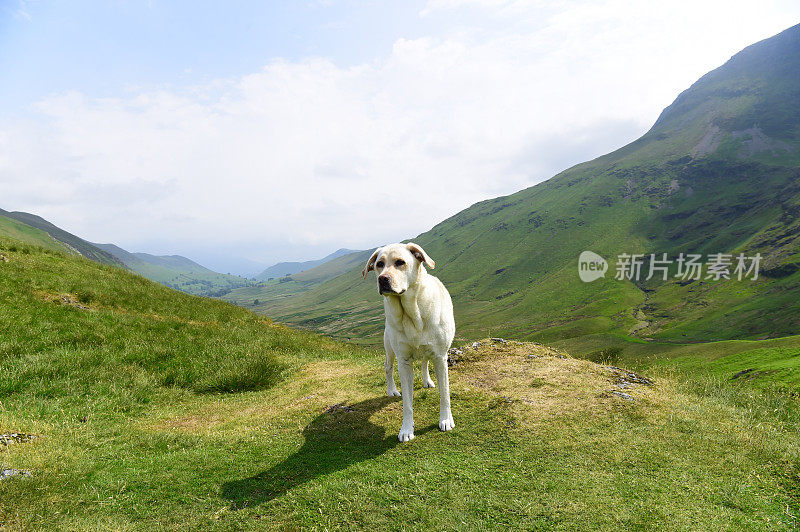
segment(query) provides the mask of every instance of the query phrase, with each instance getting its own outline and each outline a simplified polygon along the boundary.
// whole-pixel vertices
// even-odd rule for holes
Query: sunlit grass
[[[176,293],[123,271],[31,247],[3,240],[0,251],[11,259],[0,268],[0,433],[22,431],[40,436],[30,442],[0,446],[0,464],[30,471],[33,476],[0,480],[0,522],[12,529],[270,529],[326,528],[387,529],[414,526],[437,529],[511,528],[552,530],[641,529],[794,529],[800,509],[797,487],[800,445],[797,404],[785,395],[734,385],[723,379],[686,380],[668,367],[649,374],[656,384],[619,388],[610,369],[539,345],[485,343],[478,349],[467,348],[450,370],[456,429],[447,433],[438,432],[438,389],[415,391],[416,440],[400,445],[396,438],[402,416],[400,400],[386,398],[381,354],[283,327],[229,304]],[[633,400],[612,394],[625,391]]]

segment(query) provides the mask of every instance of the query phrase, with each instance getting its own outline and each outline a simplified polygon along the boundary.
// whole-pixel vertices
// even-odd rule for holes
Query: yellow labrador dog
[[[385,322],[384,343],[386,354],[385,366],[388,396],[400,395],[395,385],[393,375],[393,362],[397,358],[403,401],[403,420],[398,439],[403,442],[414,438],[413,404],[413,378],[412,361],[422,359],[423,371],[423,387],[434,387],[428,371],[428,361],[432,362],[440,392],[440,430],[449,432],[454,426],[450,403],[447,355],[455,334],[455,325],[451,297],[441,281],[429,274],[423,264],[434,269],[435,263],[419,245],[413,243],[403,244],[397,243],[378,248],[369,259],[362,273],[364,279],[371,270],[376,270],[378,290],[384,297]]]

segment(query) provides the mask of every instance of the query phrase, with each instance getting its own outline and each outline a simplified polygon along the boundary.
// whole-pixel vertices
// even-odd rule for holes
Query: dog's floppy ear
[[[432,269],[435,267],[435,263],[420,246],[414,243],[409,243],[405,245],[409,251],[413,254],[416,259],[425,264]]]
[[[362,279],[366,279],[367,273],[374,270],[374,265],[377,259],[379,252],[381,248],[377,248],[368,260],[362,272]]]

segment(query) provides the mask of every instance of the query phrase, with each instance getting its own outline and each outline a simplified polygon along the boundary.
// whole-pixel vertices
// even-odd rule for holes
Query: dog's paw
[[[413,427],[409,429],[402,427],[398,435],[398,440],[401,442],[406,442],[411,440],[415,438]]]
[[[448,418],[440,420],[439,425],[439,429],[442,431],[448,431],[453,429],[455,425],[454,421],[452,417],[448,417]]]
[[[433,388],[435,387],[435,383],[429,377],[427,380],[423,379],[423,388]]]
[[[392,388],[394,389],[388,389],[387,391],[387,395],[390,397],[400,397],[401,395],[400,391],[397,390],[397,388]]]

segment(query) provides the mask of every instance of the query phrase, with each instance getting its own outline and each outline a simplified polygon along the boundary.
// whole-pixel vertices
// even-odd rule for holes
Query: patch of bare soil
[[[519,416],[531,421],[583,411],[604,410],[618,407],[620,403],[629,403],[645,399],[654,384],[652,380],[625,369],[598,364],[585,360],[573,358],[563,352],[540,344],[488,339],[451,350],[451,382],[495,395],[509,405],[514,405]]]

